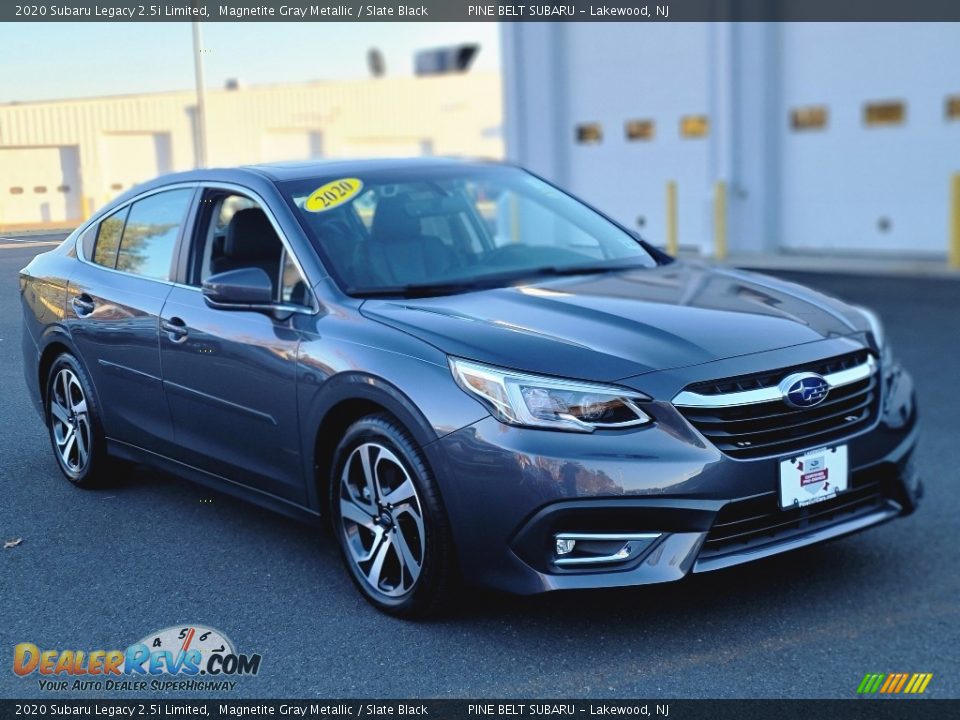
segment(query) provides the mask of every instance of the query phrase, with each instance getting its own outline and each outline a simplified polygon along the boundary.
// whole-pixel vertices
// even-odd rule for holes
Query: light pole
[[[199,22],[193,21],[192,26],[193,46],[195,66],[196,104],[195,122],[196,126],[196,165],[199,169],[207,166],[206,101],[206,97],[202,51],[202,36]]]

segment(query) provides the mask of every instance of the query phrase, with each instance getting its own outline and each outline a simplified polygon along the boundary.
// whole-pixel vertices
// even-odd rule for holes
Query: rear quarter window
[[[127,214],[129,208],[124,208],[102,221],[96,227],[96,234],[95,247],[92,258],[94,263],[111,268],[116,267],[116,259]]]

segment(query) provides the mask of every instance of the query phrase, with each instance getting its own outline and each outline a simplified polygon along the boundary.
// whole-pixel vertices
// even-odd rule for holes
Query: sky
[[[194,85],[191,23],[83,23],[24,23],[0,25],[0,103],[191,89]],[[212,88],[222,87],[227,79],[236,78],[246,85],[367,77],[367,51],[376,46],[384,53],[388,75],[412,75],[414,50],[474,41],[482,45],[472,69],[497,70],[500,66],[498,25],[494,23],[245,23],[203,23],[206,86]]]

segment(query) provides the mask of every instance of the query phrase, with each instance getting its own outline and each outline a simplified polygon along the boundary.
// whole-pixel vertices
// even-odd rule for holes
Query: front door
[[[296,502],[306,501],[299,437],[296,386],[296,366],[301,333],[296,328],[300,315],[282,318],[268,312],[216,309],[208,306],[198,286],[210,274],[252,266],[263,268],[273,279],[277,300],[289,295],[290,270],[285,247],[263,211],[256,203],[242,195],[208,189],[201,204],[186,283],[173,288],[162,310],[160,340],[165,392],[173,423],[178,459],[231,481],[253,487]]]

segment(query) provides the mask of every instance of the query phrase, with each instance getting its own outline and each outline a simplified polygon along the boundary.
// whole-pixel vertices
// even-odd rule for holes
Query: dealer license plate
[[[829,499],[848,489],[848,454],[846,444],[834,447],[824,448],[806,452],[802,455],[780,461],[780,506],[785,509],[805,506]]]

